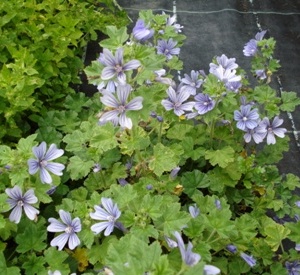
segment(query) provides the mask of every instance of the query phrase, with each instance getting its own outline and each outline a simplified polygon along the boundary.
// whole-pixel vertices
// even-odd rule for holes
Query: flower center
[[[207,106],[208,104],[208,102],[204,102],[204,106]]]
[[[111,216],[107,216],[107,220],[110,222],[114,222],[115,221],[115,217],[114,217],[110,215]]]
[[[44,160],[44,159],[40,161],[40,165],[43,167],[47,166],[47,164],[48,164],[46,160]]]
[[[121,67],[118,63],[115,67],[115,71],[118,73],[122,72],[122,65]]]
[[[167,49],[165,49],[164,54],[168,54],[169,52],[169,50]]]
[[[71,234],[74,230],[72,226],[69,226],[65,228],[65,232],[68,234]]]
[[[22,207],[24,204],[25,203],[21,200],[20,199],[17,203],[17,205]]]
[[[119,113],[122,113],[126,111],[126,107],[122,105],[120,105],[119,107],[118,105],[117,111],[118,109]]]
[[[248,119],[248,118],[244,116],[242,120],[245,121],[249,120]]]

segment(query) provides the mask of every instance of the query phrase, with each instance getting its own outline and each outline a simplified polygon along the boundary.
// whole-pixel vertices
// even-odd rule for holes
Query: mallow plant
[[[177,72],[183,68],[180,51],[185,39],[183,26],[178,24],[175,17],[167,14],[154,14],[150,11],[142,11],[133,28],[107,26],[108,37],[100,42],[102,50],[85,72],[90,83],[99,89],[94,96],[88,99],[83,93],[67,96],[64,101],[64,108],[55,114],[51,111],[37,117],[39,128],[28,137],[20,139],[16,146],[0,145],[0,197],[1,205],[0,228],[0,269],[3,274],[171,274],[231,274],[299,274],[300,220],[300,199],[297,194],[300,179],[294,174],[281,174],[276,165],[289,148],[289,137],[283,118],[283,112],[292,112],[300,102],[295,92],[277,91],[270,86],[280,66],[274,55],[275,41],[266,31],[259,32],[240,49],[252,65],[251,73],[239,67],[239,60],[226,54],[213,57],[211,64],[203,64],[178,78]]]

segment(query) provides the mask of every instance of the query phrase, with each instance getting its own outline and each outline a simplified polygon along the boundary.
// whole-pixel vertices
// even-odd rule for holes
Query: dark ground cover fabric
[[[126,10],[133,23],[129,26],[129,32],[134,25],[140,10],[151,9],[155,13],[165,12],[172,15],[176,11],[178,23],[184,26],[183,33],[187,38],[184,45],[181,49],[180,57],[184,62],[184,67],[180,74],[188,73],[192,70],[204,70],[208,72],[209,64],[214,56],[224,54],[230,57],[235,57],[239,65],[247,71],[250,67],[250,61],[248,57],[243,56],[243,46],[261,29],[268,30],[268,36],[274,37],[277,43],[275,58],[280,60],[281,67],[278,73],[278,78],[274,78],[272,85],[280,94],[280,89],[287,91],[293,91],[300,95],[300,0],[179,0],[175,1],[167,0],[154,1],[136,0],[118,0],[119,5]],[[300,136],[300,112],[300,106],[291,114],[281,114],[285,121],[284,126],[289,130],[290,144],[290,151],[284,154],[283,160],[278,164],[282,173],[293,173],[300,176],[300,148],[297,136]],[[97,43],[88,45],[86,64],[98,57],[100,49]],[[92,86],[85,85],[84,90],[92,93],[96,91]]]

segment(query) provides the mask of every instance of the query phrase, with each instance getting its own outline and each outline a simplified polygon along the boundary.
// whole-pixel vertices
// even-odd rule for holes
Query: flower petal
[[[54,218],[50,218],[49,217],[48,222],[50,222],[50,224],[47,228],[47,231],[52,232],[64,232],[67,227],[67,225],[62,223],[62,222]]]
[[[64,154],[64,150],[62,149],[57,149],[57,146],[55,144],[51,144],[46,154],[45,155],[44,159],[48,161],[50,161],[59,157],[63,155]]]
[[[59,163],[49,162],[51,163],[46,163],[48,164],[44,167],[54,174],[59,176],[63,175],[62,171],[65,167],[65,165]]]
[[[139,96],[133,99],[126,105],[126,109],[129,110],[139,110],[143,108],[142,101],[143,103],[143,97]]]
[[[97,223],[91,226],[91,230],[95,233],[93,234],[98,234],[108,227],[110,223],[111,222],[105,221],[107,222],[103,222]]]
[[[63,223],[64,223],[69,226],[72,224],[72,219],[70,213],[66,211],[60,209],[59,211],[59,215]]]
[[[16,206],[12,211],[9,217],[9,220],[12,222],[19,223],[21,218],[22,212],[22,206],[18,205],[16,205]]]
[[[132,60],[128,62],[123,66],[123,69],[124,71],[136,69],[140,66],[141,66],[141,65],[140,61],[136,60]]]
[[[70,234],[68,243],[68,247],[72,250],[80,244],[80,240],[77,235],[78,234],[73,233],[71,234]]]
[[[30,220],[34,220],[39,213],[39,210],[38,210],[32,206],[28,204],[24,204],[24,210],[26,215]]]
[[[29,174],[33,175],[34,174],[38,171],[40,167],[39,165],[39,161],[35,159],[29,159],[27,162],[27,163],[29,167]]]
[[[34,146],[32,149],[33,152],[37,159],[40,160],[43,158],[46,152],[46,146],[47,148],[46,142],[42,142],[39,146]]]
[[[109,107],[116,108],[118,108],[120,104],[115,97],[111,92],[104,92],[102,97],[100,97],[100,101],[105,105]]]
[[[114,77],[115,77],[116,73],[116,70],[114,68],[110,67],[106,67],[102,70],[101,77],[104,80],[108,80]]]
[[[47,170],[43,167],[41,167],[40,170],[40,178],[43,184],[44,183],[48,183],[48,184],[52,183],[52,178]]]
[[[108,226],[107,226],[105,231],[104,234],[105,236],[109,236],[112,232],[114,228],[114,222],[109,222]]]
[[[58,250],[62,250],[65,245],[66,244],[68,240],[70,235],[66,233],[64,233],[56,237],[51,241],[50,245],[53,246],[58,246]]]
[[[29,190],[24,194],[23,199],[25,203],[32,204],[36,203],[38,200],[34,193],[34,191],[35,190],[31,189]]]
[[[131,119],[127,117],[125,113],[122,113],[119,118],[119,123],[121,127],[131,129],[132,127],[132,121]]]
[[[14,200],[18,201],[19,200],[23,197],[21,189],[19,186],[16,185],[12,188],[6,188],[5,193],[6,191],[6,194]]]

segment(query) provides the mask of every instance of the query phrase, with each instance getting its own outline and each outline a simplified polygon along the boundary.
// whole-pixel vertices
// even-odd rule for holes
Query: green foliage
[[[267,79],[259,79],[254,87],[250,85],[243,70],[238,68],[236,74],[241,76],[242,87],[233,93],[214,73],[196,76],[202,84],[195,94],[208,94],[214,101],[213,109],[203,114],[187,112],[179,116],[161,103],[168,98],[166,91],[171,85],[176,91],[174,73],[182,68],[183,63],[177,55],[169,59],[154,48],[158,40],[172,38],[180,48],[185,38],[173,25],[166,25],[168,14],[155,14],[151,11],[141,11],[140,16],[148,27],[156,31],[150,41],[139,42],[125,27],[125,13],[121,11],[115,1],[67,0],[27,1],[15,0],[0,6],[3,10],[0,25],[2,33],[0,47],[1,77],[0,84],[0,119],[4,124],[0,136],[10,138],[0,145],[0,267],[1,274],[44,274],[57,270],[64,274],[147,274],[204,274],[204,269],[211,265],[220,269],[221,274],[283,274],[285,263],[300,259],[294,248],[284,250],[285,240],[300,244],[300,230],[298,218],[300,214],[299,197],[295,191],[299,186],[299,178],[292,174],[281,175],[276,165],[289,147],[289,138],[275,135],[275,144],[270,144],[266,131],[259,145],[257,139],[246,140],[245,134],[252,134],[238,128],[234,112],[243,104],[253,103],[261,121],[267,116],[271,121],[283,111],[292,112],[299,103],[295,92],[284,92],[280,94],[269,85],[280,64],[273,57],[275,40],[271,38],[258,41],[259,50],[252,60],[252,70],[265,69]],[[96,30],[102,30],[108,36],[99,44],[115,54],[117,48],[123,47],[125,64],[136,58],[142,65],[136,69],[125,71],[127,83],[132,87],[128,101],[139,96],[143,98],[141,110],[128,110],[118,98],[118,106],[105,106],[98,93],[89,98],[83,93],[74,93],[69,84],[78,82],[78,73],[83,67],[80,57],[88,39],[96,39]],[[51,160],[40,157],[39,168],[49,169],[49,162],[64,164],[63,176],[50,172],[53,181],[50,185],[41,183],[39,172],[29,175],[28,159],[35,158],[36,146],[43,141],[64,150],[64,156]],[[68,211],[73,219],[80,218],[82,228],[76,233],[81,243],[71,250],[68,241],[61,251],[50,245],[53,238],[73,231],[70,225],[61,228],[61,232],[46,232],[52,218],[59,219],[58,210]],[[23,193],[32,188],[37,199],[32,205],[40,211],[32,221],[24,210],[24,201],[20,199],[16,204],[23,209],[21,221],[17,224],[10,221],[11,210],[6,189],[18,185]],[[91,85],[107,85],[109,81],[101,76],[106,65],[96,60],[84,70]],[[174,231],[180,232],[186,247],[202,257],[199,261],[191,264],[192,256],[182,257],[180,249],[169,244],[171,238],[175,243]],[[118,126],[119,120],[97,122],[113,110],[124,119],[124,113],[132,122],[132,128]],[[97,207],[107,208],[103,198],[110,198],[114,204],[104,211],[100,221],[90,217]],[[107,237],[103,230],[98,234],[92,233],[91,226],[112,224],[112,231]],[[254,257],[256,264],[252,267],[239,256],[243,252]],[[235,245],[236,251],[231,252],[228,245]],[[121,213],[119,218],[115,216],[116,207]],[[182,102],[174,102],[175,108],[179,108]],[[12,137],[20,137],[19,142],[13,142]],[[194,102],[195,98],[191,93],[188,100]],[[214,57],[212,62],[217,65],[218,58]],[[28,115],[31,125],[25,123]],[[118,21],[118,26],[110,25]]]

